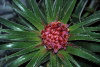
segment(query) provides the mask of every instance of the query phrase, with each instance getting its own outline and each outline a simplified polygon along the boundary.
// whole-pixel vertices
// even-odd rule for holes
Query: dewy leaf
[[[36,21],[36,20],[29,16],[25,13],[20,11],[20,10],[15,9],[16,13],[17,12],[25,18],[31,23],[33,24],[31,25],[34,25],[37,29],[41,31],[44,27],[41,23],[43,21],[40,22]]]
[[[73,17],[73,21],[75,22],[80,21],[82,13],[88,1],[89,0],[80,0],[80,1],[77,6],[75,10],[74,15],[78,17]]]
[[[9,59],[13,57],[17,57],[18,56],[23,55],[32,51],[38,50],[40,48],[33,48],[38,45],[40,44],[38,43],[33,45],[32,45],[22,50],[20,50],[20,51],[10,55],[1,59],[0,60],[5,59]]]
[[[52,18],[53,14],[53,9],[51,8],[53,8],[52,4],[53,6],[52,1],[53,0],[45,0],[46,11],[47,17],[47,21],[49,22],[54,21],[53,16]]]
[[[57,58],[56,54],[51,53],[50,56],[50,67],[57,67]]]
[[[9,48],[9,50],[21,48],[20,49],[26,48],[30,46],[35,44],[35,42],[11,42],[13,43],[9,43],[0,45],[0,50],[8,50]]]
[[[37,53],[35,52],[31,52],[33,53],[23,55],[18,58],[10,63],[8,67],[15,67],[16,66],[17,67],[24,63],[28,61],[33,57],[35,57],[33,56]]]
[[[25,25],[30,29],[27,30],[36,30],[36,27],[31,25],[26,19],[20,16],[19,17],[17,21]]]
[[[96,56],[90,53],[89,51],[81,49],[82,48],[77,48],[70,46],[68,46],[66,51],[71,54],[81,57],[90,61],[94,62],[98,64],[100,64],[100,58],[99,58]]]
[[[65,25],[68,21],[70,17],[75,6],[77,0],[70,0],[69,4],[68,2],[68,7],[66,13],[65,11],[65,16],[63,17],[61,22],[65,23]]]
[[[92,15],[83,20],[82,21],[82,22],[77,23],[69,27],[69,30],[72,31],[73,31],[83,26],[88,26],[99,20],[100,20],[100,11],[95,12],[93,15]]]
[[[32,11],[28,9],[18,0],[13,0],[14,2],[16,4],[15,6],[14,4],[15,10],[15,11],[19,13],[21,15],[31,23],[39,30],[41,31],[44,27],[42,24],[42,21],[39,20],[38,17],[36,17]],[[15,7],[17,4],[17,6],[18,8]],[[21,10],[18,9],[19,7],[20,9]]]
[[[8,34],[13,35],[26,36],[32,36],[33,37],[40,36],[40,32],[36,31],[16,31],[9,29],[0,29],[1,32],[4,32]]]
[[[8,20],[1,18],[0,19],[0,23],[14,30],[18,31],[22,31],[26,29],[25,26],[21,25],[18,24]]]
[[[34,56],[30,62],[28,63],[26,67],[38,67],[40,63],[41,64],[42,63],[42,59],[43,59],[50,53],[48,52],[43,48],[45,47],[42,47]]]

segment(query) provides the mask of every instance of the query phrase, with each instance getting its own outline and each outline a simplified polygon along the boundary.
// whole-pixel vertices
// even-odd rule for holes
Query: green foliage
[[[37,67],[41,64],[43,59],[50,53],[48,52],[43,48],[45,47],[42,47],[35,55],[32,59],[28,64],[26,67]]]
[[[0,18],[0,23],[3,24],[8,27],[16,31],[21,31],[25,30],[25,27],[16,23],[6,20],[2,18]]]
[[[81,16],[84,9],[88,1],[89,0],[80,0],[80,1],[77,6],[74,12],[73,17],[73,22],[74,22],[77,23],[75,22],[81,21]]]
[[[57,56],[56,55],[51,53],[50,58],[50,67],[57,67]]]
[[[13,0],[15,5],[14,6],[14,7],[17,6],[15,9],[16,13],[17,12],[25,18],[31,23],[39,30],[42,30],[43,29],[42,20],[41,22],[37,16],[36,17],[34,13],[27,8],[18,0]]]
[[[53,8],[52,10],[53,7],[52,0],[45,0],[46,10],[46,14],[48,22],[54,21],[53,16],[52,18],[53,14]]]
[[[98,57],[92,54],[91,53],[91,52],[86,51],[88,50],[78,48],[68,47],[67,50],[68,53],[79,56],[80,57],[87,59],[90,61],[94,62],[98,64],[100,63],[100,59],[98,59]]]
[[[85,6],[87,5],[88,1],[89,0],[80,0],[79,2],[76,0],[41,0],[41,3],[37,3],[36,0],[26,0],[27,2],[27,6],[23,5],[20,1],[21,0],[13,0],[12,6],[18,15],[18,18],[16,18],[18,21],[19,22],[15,21],[15,22],[0,18],[0,23],[5,26],[9,28],[10,29],[4,29],[0,28],[0,42],[5,42],[5,44],[1,44],[0,46],[0,50],[10,50],[15,49],[19,51],[14,53],[13,53],[0,59],[0,61],[8,59],[8,60],[9,63],[5,64],[9,67],[17,67],[26,62],[30,62],[25,66],[28,67],[37,67],[45,63],[45,66],[48,67],[81,67],[81,64],[83,64],[83,61],[80,65],[80,62],[73,58],[75,58],[73,55],[80,57],[97,64],[100,65],[100,57],[99,57],[93,52],[100,52],[100,43],[99,45],[100,39],[100,25],[93,26],[93,24],[100,20],[100,11],[97,11],[92,14],[90,13],[87,15],[81,15],[83,14],[87,14],[87,12],[84,12]],[[46,25],[54,21],[59,21],[64,23],[64,24],[68,23],[72,25],[69,25],[69,31],[70,36],[68,42],[68,44],[75,44],[71,46],[67,46],[65,50],[59,50],[57,54],[53,53],[52,50],[46,50],[46,48],[42,43],[41,34],[41,30],[43,30],[45,26]],[[10,61],[9,60],[13,58],[16,60]],[[41,9],[39,5],[43,5],[41,7]],[[45,10],[40,10],[43,8]],[[89,15],[90,14],[92,15]],[[86,17],[83,17],[84,16]]]
[[[74,43],[81,47],[91,51],[94,52],[100,52],[100,48],[99,45],[100,47],[99,43],[94,43],[82,42],[78,42]],[[88,44],[88,45],[87,46],[87,44]]]
[[[24,63],[28,61],[32,58],[34,57],[35,53],[36,52],[31,52],[33,53],[23,55],[18,58],[10,63],[8,67],[17,67]]]
[[[77,0],[69,0],[67,4],[67,8],[68,7],[65,13],[65,15],[62,19],[62,23],[63,22],[66,24],[71,16],[69,15],[71,15],[74,8]]]

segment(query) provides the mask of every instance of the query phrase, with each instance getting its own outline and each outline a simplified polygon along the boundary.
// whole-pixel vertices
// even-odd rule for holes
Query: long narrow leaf
[[[66,13],[65,11],[65,15],[62,19],[62,22],[65,23],[67,23],[70,17],[70,15],[71,15],[74,8],[77,0],[70,0],[69,4],[68,2],[68,7]]]
[[[51,8],[53,8],[52,4],[53,6],[52,1],[53,0],[45,0],[46,11],[47,17],[47,21],[49,22],[54,21],[53,16],[52,18],[53,14],[53,9]]]
[[[1,18],[0,19],[0,23],[3,24],[8,27],[14,30],[18,31],[22,31],[26,29],[25,26],[20,25],[11,21]]]
[[[14,2],[21,10],[20,10],[16,8],[15,9],[16,13],[17,12],[24,17],[38,29],[41,30],[43,29],[43,26],[41,22],[43,21],[39,21],[39,20],[33,13],[33,12],[28,9],[18,0],[13,0]]]
[[[5,59],[9,59],[13,57],[17,57],[18,56],[23,55],[32,51],[38,50],[40,48],[34,48],[35,46],[39,44],[39,43],[32,45],[27,48],[15,53],[8,56],[1,59],[0,60]]]
[[[100,11],[96,11],[95,13],[88,17],[82,20],[82,21],[86,23],[85,26],[88,26],[94,23],[95,23],[95,22],[100,20]]]
[[[21,38],[26,37],[24,38],[29,37],[29,38],[32,37],[32,35],[24,35],[14,34],[16,35],[12,34],[0,34],[0,39],[14,39]],[[33,36],[33,37],[34,37],[35,36]]]
[[[76,33],[83,33],[87,31],[90,32],[96,31],[100,31],[100,27],[81,27],[83,28],[79,28],[75,30],[70,32],[71,34]]]
[[[95,63],[100,64],[100,59],[96,56],[90,53],[89,51],[81,49],[82,48],[77,48],[70,46],[67,47],[67,52],[74,55],[81,57],[90,61],[95,62]]]
[[[57,56],[56,55],[51,53],[50,56],[50,67],[57,67]]]
[[[81,47],[91,51],[94,52],[100,52],[100,44],[99,43],[95,43],[83,42],[77,42],[73,43]]]
[[[18,35],[21,36],[19,35],[24,36],[40,36],[40,33],[37,31],[16,31],[8,29],[0,29],[1,32],[4,32],[11,35]]]
[[[19,15],[18,22],[19,22],[25,25],[30,29],[28,30],[36,30],[36,29],[35,25],[34,27],[26,20],[24,19],[26,18],[24,18],[20,16]]]
[[[36,4],[36,0],[30,0],[30,3],[34,12],[34,13],[39,19],[40,17],[40,21],[44,22],[42,23],[47,23],[46,17],[44,15],[39,8],[37,2]],[[41,21],[41,19],[42,19],[42,20]]]
[[[100,20],[100,12],[99,14],[100,11],[95,12],[93,15],[92,15],[83,20],[81,21],[83,22],[80,22],[69,27],[70,31],[73,31],[83,26],[88,26],[99,20]]]
[[[21,49],[26,48],[30,46],[35,44],[35,42],[11,42],[13,43],[9,43],[0,45],[0,50],[8,50],[9,48],[9,50],[13,49],[17,49],[20,48]]]
[[[80,1],[75,10],[74,15],[78,17],[73,17],[73,21],[76,22],[80,21],[82,13],[88,1],[89,0],[80,0]]]
[[[41,64],[42,60],[40,60],[46,58],[44,57],[48,55],[48,52],[46,52],[43,46],[34,56],[30,62],[28,63],[26,67],[35,67],[40,66],[37,64]]]
[[[86,34],[98,39],[100,38],[100,33],[91,32],[87,32]],[[83,34],[85,34],[84,32]]]
[[[13,41],[14,40],[25,41],[23,40],[28,41],[33,41],[31,40],[36,41],[40,41],[42,40],[38,37],[34,37],[33,35],[33,37],[29,35],[24,35],[26,36],[20,35],[14,35],[6,34],[2,34],[1,36],[0,34],[0,39],[12,40]]]
[[[93,41],[100,42],[100,40],[99,39],[95,39],[95,38],[89,35],[83,34],[72,34],[72,36],[70,36],[69,41],[80,40]]]
[[[17,67],[24,63],[28,61],[33,57],[35,57],[33,56],[37,53],[36,52],[32,52],[32,53],[21,56],[15,60],[11,62],[8,66],[9,67],[9,66],[12,67]]]
[[[66,55],[65,57],[65,52],[59,52],[58,56],[62,61],[64,65],[64,67],[73,67],[70,61],[69,60],[69,59]]]
[[[66,52],[65,51],[61,51],[58,53],[62,54],[69,59],[72,63],[76,65],[76,67],[80,67],[80,65],[76,62],[74,58]]]
[[[59,14],[61,10],[62,6],[63,0],[55,0],[54,4],[53,5],[53,16],[55,20],[58,20]]]
[[[63,5],[59,14],[59,20],[60,20],[64,17],[65,13],[67,10],[69,6],[69,2],[72,2],[69,0],[63,0]]]

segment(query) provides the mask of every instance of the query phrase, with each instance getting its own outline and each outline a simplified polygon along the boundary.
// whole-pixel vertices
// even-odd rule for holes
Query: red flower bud
[[[47,25],[43,31],[42,29],[41,35],[42,33],[41,37],[43,41],[44,47],[45,45],[47,49],[51,49],[54,50],[54,54],[55,53],[59,52],[57,51],[63,48],[64,49],[66,49],[67,43],[69,36],[68,31],[69,33],[68,25],[64,24],[60,22],[51,22],[51,24]]]

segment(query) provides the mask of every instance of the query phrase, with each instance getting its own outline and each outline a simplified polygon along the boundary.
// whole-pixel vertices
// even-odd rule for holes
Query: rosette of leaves
[[[19,22],[15,22],[3,19],[4,18],[0,18],[0,23],[9,28],[7,29],[0,29],[1,34],[0,35],[0,41],[6,43],[1,45],[0,46],[0,50],[17,50],[17,51],[11,54],[0,59],[0,61],[2,60],[6,60],[7,62],[7,66],[10,67],[17,67],[25,63],[26,62],[28,62],[26,66],[27,67],[37,67],[43,64],[47,67],[81,67],[80,63],[82,62],[77,61],[74,56],[77,56],[92,62],[98,64],[99,66],[100,62],[100,59],[98,55],[94,54],[94,52],[100,52],[100,45],[98,44],[100,41],[100,37],[99,30],[100,32],[100,27],[99,25],[93,26],[91,25],[100,20],[100,11],[95,11],[94,13],[90,14],[89,14],[86,12],[85,11],[83,16],[82,13],[88,0],[79,0],[81,1],[77,3],[76,4],[77,0],[42,0],[42,3],[37,3],[36,0],[27,0],[28,6],[23,5],[20,1],[21,0],[13,0],[12,6],[14,9],[16,13],[18,13],[19,18],[16,20]],[[47,25],[51,23],[49,22],[53,22],[55,21],[59,21],[65,24],[69,24],[69,32],[70,36],[68,40],[68,43],[73,44],[66,47],[66,50],[60,50],[56,53],[51,52],[53,51],[48,50],[42,45],[41,32],[44,28]],[[76,6],[77,4],[77,8]]]

